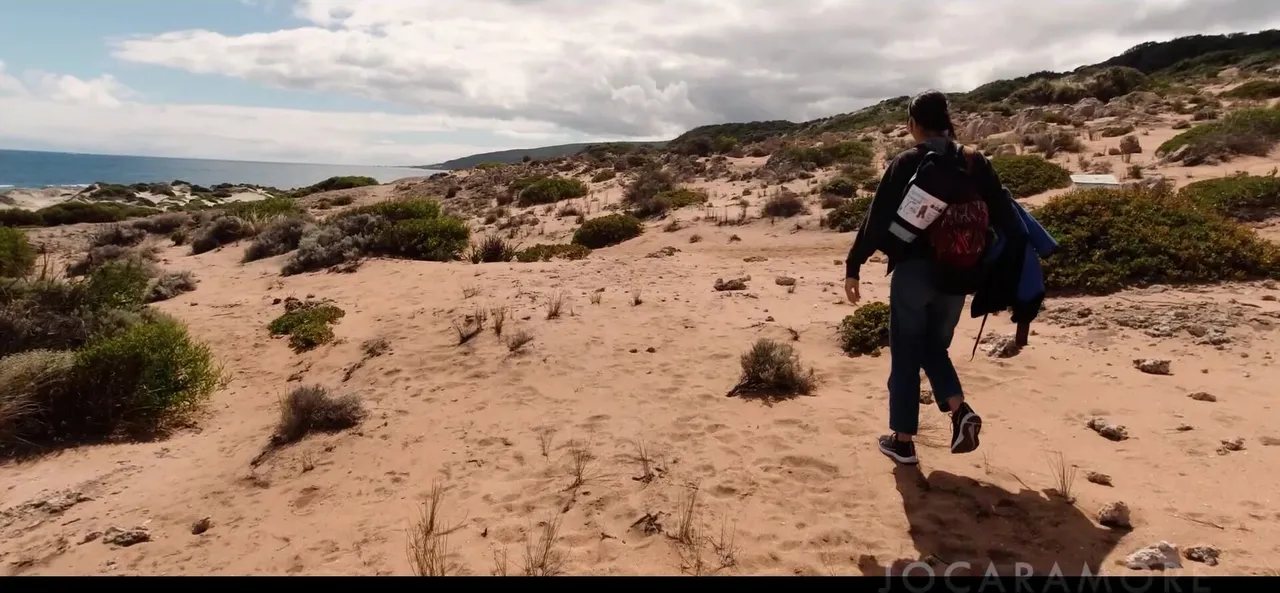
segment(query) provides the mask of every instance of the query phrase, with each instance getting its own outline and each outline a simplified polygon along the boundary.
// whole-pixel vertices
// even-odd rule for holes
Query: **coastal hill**
[[[951,350],[968,401],[985,420],[978,452],[953,456],[949,421],[923,377],[918,467],[897,467],[875,447],[887,424],[889,280],[883,255],[862,266],[862,303],[844,298],[845,258],[889,159],[910,146],[902,97],[814,122],[752,122],[699,127],[660,147],[614,143],[376,184],[355,177],[291,192],[245,186],[95,185],[63,203],[0,209],[0,547],[0,571],[13,574],[620,575],[883,575],[929,563],[935,574],[1163,575],[1280,575],[1280,525],[1271,493],[1280,491],[1280,425],[1275,396],[1280,370],[1280,74],[1275,31],[1144,44],[1097,66],[993,82],[953,97],[959,136],[988,156],[1005,186],[1060,244],[1042,264],[1047,298],[1023,345],[1008,315],[961,319]],[[1114,187],[1073,187],[1073,174],[1114,178]]]
[[[481,153],[429,165],[414,166],[411,168],[417,168],[435,170],[457,170],[470,168],[487,163],[492,164],[515,164],[527,159],[543,159],[570,156],[577,154],[587,147],[601,143],[577,143],[526,149],[515,149]],[[631,144],[653,148],[663,148],[667,142],[636,142]]]

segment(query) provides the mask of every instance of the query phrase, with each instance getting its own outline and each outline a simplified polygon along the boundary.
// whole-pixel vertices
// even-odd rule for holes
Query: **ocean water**
[[[205,186],[212,186],[220,183],[251,184],[286,189],[308,186],[333,176],[368,176],[385,183],[408,177],[428,176],[438,171],[410,168],[349,165],[302,164],[104,155],[26,151],[0,150],[0,191],[17,188],[40,188],[54,186],[82,186],[97,182],[125,184],[168,182],[179,180]]]

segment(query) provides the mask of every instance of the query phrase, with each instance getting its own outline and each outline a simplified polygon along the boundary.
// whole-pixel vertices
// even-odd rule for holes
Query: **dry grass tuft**
[[[493,329],[495,336],[501,338],[508,308],[504,306],[502,306],[492,308],[489,312],[492,317],[493,323]]]
[[[546,319],[551,320],[560,318],[564,302],[564,296],[563,292],[557,291],[552,294],[547,304],[547,312]]]
[[[1048,461],[1050,469],[1055,481],[1054,493],[1069,503],[1073,503],[1075,499],[1073,487],[1077,471],[1077,468],[1067,463],[1062,452],[1055,452],[1049,456]]]
[[[561,513],[555,513],[543,525],[538,538],[526,540],[522,570],[526,576],[557,576],[563,574],[566,556],[556,545],[558,542],[561,517]]]
[[[448,535],[460,528],[464,522],[449,528],[444,527],[440,514],[442,506],[443,488],[437,484],[433,484],[429,495],[422,505],[419,520],[410,529],[407,550],[410,563],[416,576],[446,576],[457,573],[459,567],[449,560]]]
[[[631,301],[633,306],[640,306],[643,302],[642,297],[642,293],[641,289],[637,288],[632,290],[631,295]]]
[[[732,395],[760,397],[767,400],[788,398],[797,395],[810,395],[816,383],[814,370],[803,368],[797,353],[791,345],[764,338],[760,338],[750,351],[741,356],[742,373],[739,382],[727,395]]]
[[[335,432],[351,428],[359,424],[364,418],[366,413],[359,398],[354,393],[335,398],[326,388],[319,386],[304,386],[296,389],[281,401],[281,415],[272,443],[277,446],[299,441],[311,432]]]
[[[534,339],[533,335],[526,330],[522,329],[512,334],[508,335],[505,341],[509,351],[515,355],[523,351],[524,346]]]

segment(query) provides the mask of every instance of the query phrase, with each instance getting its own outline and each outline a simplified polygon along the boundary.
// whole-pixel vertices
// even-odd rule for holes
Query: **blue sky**
[[[478,152],[586,141],[669,139],[697,125],[766,119],[808,120],[844,112],[890,97],[928,89],[967,90],[988,81],[1046,69],[1063,70],[1108,58],[1140,42],[1191,34],[1251,31],[1280,26],[1280,3],[1273,0],[1072,0],[1068,5],[1010,0],[934,0],[926,12],[915,3],[856,0],[613,0],[604,3],[579,0],[0,0],[0,148],[277,161],[366,164],[427,164]],[[945,39],[902,34],[907,21],[918,31],[962,31]]]

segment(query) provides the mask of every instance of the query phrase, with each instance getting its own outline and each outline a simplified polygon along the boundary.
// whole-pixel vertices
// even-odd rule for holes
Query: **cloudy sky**
[[[1280,2],[1271,0],[986,0],[582,0],[0,0],[0,148],[351,164],[422,164],[489,150],[611,139],[665,139],[700,124],[778,118],[801,120],[843,112],[888,97],[929,89],[966,90],[986,81],[1043,69],[1063,70],[1109,57],[1140,42],[1197,33],[1252,31],[1280,26]]]

